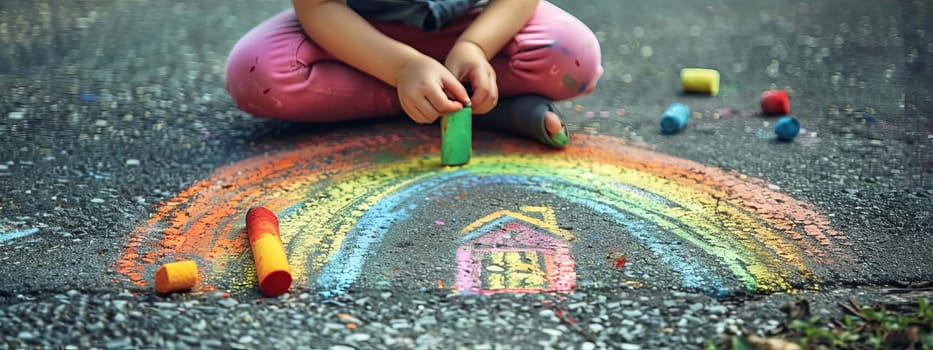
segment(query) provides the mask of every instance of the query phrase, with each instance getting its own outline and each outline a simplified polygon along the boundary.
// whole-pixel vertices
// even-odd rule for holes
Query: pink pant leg
[[[335,60],[331,55],[311,41],[304,32],[292,10],[286,10],[276,15],[250,31],[236,43],[229,56],[226,69],[227,89],[238,108],[255,116],[298,121],[323,122],[388,116],[402,111],[394,88],[362,72]]]

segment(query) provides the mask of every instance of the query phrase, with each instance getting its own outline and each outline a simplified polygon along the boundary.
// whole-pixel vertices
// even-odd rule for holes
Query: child
[[[287,120],[317,122],[363,119],[405,113],[417,123],[433,123],[441,116],[471,104],[477,126],[509,131],[535,138],[557,149],[567,146],[568,134],[552,101],[564,100],[590,93],[602,73],[599,44],[593,32],[572,15],[545,1],[525,0],[293,0],[293,8],[280,13],[248,32],[233,48],[227,64],[227,88],[238,108],[257,116]]]

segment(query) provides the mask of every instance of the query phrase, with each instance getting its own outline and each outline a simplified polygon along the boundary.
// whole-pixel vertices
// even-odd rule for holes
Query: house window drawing
[[[527,206],[521,208],[521,212],[503,210],[497,211],[474,222],[462,230],[463,236],[457,251],[458,271],[456,287],[459,291],[484,294],[505,293],[567,292],[574,289],[576,278],[574,262],[570,254],[568,242],[574,239],[570,233],[558,227],[552,208]]]

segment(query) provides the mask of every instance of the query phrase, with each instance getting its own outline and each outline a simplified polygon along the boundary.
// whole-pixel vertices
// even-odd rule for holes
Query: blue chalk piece
[[[690,113],[689,109],[686,105],[679,103],[672,103],[667,109],[662,116],[660,123],[662,132],[666,134],[673,134],[678,132],[686,126],[689,118]]]
[[[786,116],[779,119],[775,124],[775,128],[774,130],[777,135],[777,139],[784,141],[790,141],[794,139],[799,133],[801,128],[799,121],[795,118],[791,116]]]
[[[16,231],[4,232],[0,232],[0,243],[5,243],[5,242],[24,237],[37,233],[39,230],[36,228],[25,229]]]
[[[95,102],[99,99],[97,95],[89,93],[84,93],[79,96],[80,100],[90,102]]]

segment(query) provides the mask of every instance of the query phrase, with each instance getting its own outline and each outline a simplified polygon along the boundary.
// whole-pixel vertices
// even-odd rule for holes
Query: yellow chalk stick
[[[157,292],[162,294],[192,289],[197,284],[198,278],[198,268],[195,261],[189,260],[163,264],[157,271],[155,275],[155,287]]]
[[[259,280],[259,289],[265,295],[274,297],[286,293],[291,285],[292,279],[283,246],[278,237],[271,235],[263,235],[252,242],[252,250]]]
[[[694,68],[685,68],[681,70],[681,78],[683,91],[686,93],[704,93],[714,96],[718,95],[720,83],[720,73],[716,70],[712,69]]]

